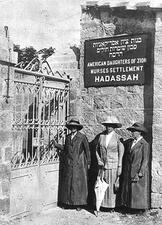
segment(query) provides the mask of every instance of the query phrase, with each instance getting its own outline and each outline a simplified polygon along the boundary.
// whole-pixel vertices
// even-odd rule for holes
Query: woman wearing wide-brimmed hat
[[[119,180],[119,176],[121,175],[122,167],[122,159],[124,151],[124,147],[120,140],[121,137],[115,132],[115,128],[119,128],[122,126],[121,124],[115,116],[108,116],[106,120],[102,123],[105,127],[105,129],[99,136],[98,145],[97,143],[96,153],[99,169],[99,176],[102,176],[102,180],[103,178],[109,185],[105,193],[104,198],[101,204],[101,207],[112,209],[116,207],[116,194],[114,190],[114,186],[116,181]]]
[[[125,145],[125,152],[123,160],[122,186],[121,197],[122,205],[127,207],[131,209],[146,209],[150,208],[150,171],[149,164],[150,152],[150,148],[148,142],[143,138],[143,134],[147,133],[147,130],[143,124],[141,123],[136,122],[131,126],[126,129],[130,131],[131,131],[132,135],[131,139],[126,140]]]
[[[87,139],[85,135],[80,132],[79,131],[84,127],[80,123],[78,119],[74,118],[69,121],[66,125],[66,126],[71,132],[71,133],[67,135],[65,141],[65,145],[63,146],[59,144],[54,141],[54,143],[55,147],[60,149],[63,154],[63,165],[61,173],[59,189],[59,204],[64,204],[67,206],[75,206],[78,211],[82,206],[87,204],[87,199],[88,191],[87,178],[88,168],[90,164],[90,155],[89,144]]]

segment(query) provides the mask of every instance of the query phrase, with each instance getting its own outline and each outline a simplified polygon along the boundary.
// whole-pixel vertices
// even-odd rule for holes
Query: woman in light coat
[[[141,210],[149,209],[150,207],[150,170],[149,166],[150,156],[150,149],[149,145],[145,139],[143,138],[143,134],[147,132],[146,128],[140,123],[135,123],[130,127],[126,129],[130,131],[131,131],[133,139],[128,139],[125,143],[125,151],[123,163],[122,184],[121,193],[121,197],[122,205],[125,206],[130,209],[136,209]]]
[[[124,147],[120,140],[120,136],[115,132],[115,129],[120,127],[122,126],[119,122],[116,117],[112,116],[109,116],[105,122],[101,123],[105,126],[105,130],[100,134],[96,150],[96,155],[98,163],[100,176],[109,184],[109,186],[105,193],[104,198],[101,204],[101,207],[112,209],[116,207],[116,194],[114,190],[114,185],[117,180],[121,174],[122,170],[122,160],[124,151]]]

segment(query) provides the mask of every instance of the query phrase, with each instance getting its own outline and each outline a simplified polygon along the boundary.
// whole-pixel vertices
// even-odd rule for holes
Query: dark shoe
[[[79,207],[76,208],[77,211],[80,211],[83,210]]]
[[[94,213],[97,218],[99,214],[99,211],[95,210]]]
[[[115,211],[115,209],[110,209],[110,213],[114,213]]]

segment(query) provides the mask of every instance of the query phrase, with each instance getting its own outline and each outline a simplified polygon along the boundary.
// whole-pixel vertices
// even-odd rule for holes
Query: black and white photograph
[[[162,220],[162,0],[156,0],[0,0],[0,151],[0,225],[131,225],[162,225]]]

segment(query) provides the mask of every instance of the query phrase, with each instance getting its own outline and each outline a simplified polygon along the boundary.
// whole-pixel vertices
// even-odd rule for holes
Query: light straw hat
[[[113,125],[113,127],[119,128],[123,126],[121,125],[123,124],[119,123],[118,119],[114,116],[108,116],[106,120],[103,122],[101,123],[106,126],[107,125]]]

